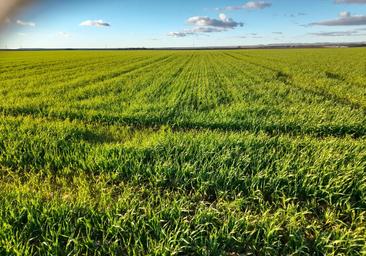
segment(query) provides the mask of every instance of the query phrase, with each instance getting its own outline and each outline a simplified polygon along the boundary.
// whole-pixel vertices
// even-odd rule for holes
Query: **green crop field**
[[[179,51],[72,51],[0,52],[0,255],[308,255],[366,255],[366,48],[350,49],[326,49]]]

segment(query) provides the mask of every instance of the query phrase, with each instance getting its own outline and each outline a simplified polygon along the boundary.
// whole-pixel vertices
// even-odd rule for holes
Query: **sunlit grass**
[[[203,51],[9,52],[0,52],[0,253],[12,255],[257,255],[361,255],[366,253],[366,104],[365,69],[366,51],[362,49],[226,51]]]

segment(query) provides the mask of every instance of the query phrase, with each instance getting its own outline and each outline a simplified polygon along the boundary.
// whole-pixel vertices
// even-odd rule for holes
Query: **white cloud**
[[[87,20],[82,22],[81,21],[80,26],[86,26],[103,27],[109,27],[111,26],[110,23],[106,22],[102,20]]]
[[[17,24],[21,26],[25,26],[34,27],[37,25],[33,22],[26,22],[21,20],[17,20],[16,23]],[[9,21],[10,23],[10,20]]]
[[[204,16],[197,16],[191,17],[187,20],[187,24],[188,23],[195,26],[207,26],[221,28],[225,28],[232,29],[236,27],[240,27],[243,26],[243,23],[237,22],[236,23],[233,19],[229,18],[224,14],[219,14],[219,19],[212,19],[208,17]]]
[[[315,22],[308,25],[314,26],[312,25],[331,26],[345,26],[362,25],[366,25],[366,16],[364,15],[351,15],[351,13],[347,12],[342,12],[339,14],[339,18],[331,20],[327,20],[318,22]]]
[[[351,13],[346,11],[342,12],[340,12],[339,16],[344,18],[345,17],[350,17],[351,15]]]
[[[263,1],[250,1],[243,4],[244,5],[232,6],[227,6],[218,10],[239,10],[243,9],[254,10],[259,10],[267,8],[272,6],[272,3]]]
[[[340,4],[366,4],[366,0],[335,0],[335,3]]]
[[[268,2],[260,1],[250,1],[252,2],[248,2],[242,6],[246,9],[262,9],[267,8],[272,6],[272,4]]]
[[[194,26],[192,29],[187,29],[182,31],[176,32],[170,32],[166,35],[174,37],[184,37],[190,35],[201,34],[206,33],[221,32],[238,27],[242,27],[244,24],[240,22],[237,22],[230,18],[229,18],[224,14],[219,14],[219,19],[214,19],[204,16],[196,16],[188,18],[187,23]]]

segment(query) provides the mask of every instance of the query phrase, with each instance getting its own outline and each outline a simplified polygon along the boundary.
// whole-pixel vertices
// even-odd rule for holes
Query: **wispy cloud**
[[[186,29],[182,31],[174,32],[169,32],[167,36],[178,37],[184,37],[190,35],[200,34],[207,33],[221,32],[238,27],[242,27],[244,24],[240,22],[237,22],[230,18],[229,18],[224,14],[220,14],[219,19],[215,19],[204,16],[195,16],[188,18],[187,23],[195,27],[190,29]]]
[[[218,8],[218,10],[240,10],[244,9],[253,10],[259,10],[267,8],[272,6],[272,3],[263,1],[250,1],[241,5],[233,6],[227,6],[223,8]]]
[[[349,12],[341,12],[338,18],[332,20],[328,20],[311,23],[308,25],[312,26],[316,25],[325,26],[347,26],[362,25],[366,25],[366,16],[364,15],[351,15],[351,13]]]
[[[308,14],[303,12],[299,12],[297,13],[284,14],[285,17],[289,17],[293,18],[301,16],[305,16]]]
[[[205,33],[222,32],[227,30],[224,28],[206,27],[195,27],[195,28],[183,30],[184,31],[174,32],[170,32],[169,31],[168,36],[177,37],[185,37],[189,35],[194,35],[198,34]]]
[[[17,20],[16,23],[17,24],[21,26],[25,26],[34,27],[36,26],[36,23],[32,22],[28,22],[20,20]],[[10,23],[10,20],[9,21]]]
[[[335,31],[333,32],[321,32],[309,33],[309,35],[319,36],[334,37],[346,36],[361,35],[360,33],[359,35],[357,31]]]
[[[318,32],[308,33],[308,35],[332,37],[336,37],[353,36],[365,36],[366,34],[365,35],[366,28],[357,28],[357,29],[338,31],[324,31]]]
[[[106,22],[102,20],[87,20],[82,22],[81,21],[80,26],[85,26],[102,27],[109,27],[111,26],[110,23]]]
[[[178,38],[183,37],[187,37],[185,36],[193,34],[188,31],[181,31],[179,32],[168,32],[167,35],[169,36]]]
[[[340,4],[366,4],[366,0],[335,0],[335,3]]]
[[[59,32],[56,34],[60,37],[67,38],[71,37],[71,34],[66,32]]]

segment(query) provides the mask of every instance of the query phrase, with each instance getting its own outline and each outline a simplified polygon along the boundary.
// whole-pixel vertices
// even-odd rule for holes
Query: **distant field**
[[[237,50],[219,51],[83,51],[0,52],[0,254],[23,255],[41,254],[60,255],[86,254],[91,255],[304,255],[366,255],[366,48],[355,49]]]

